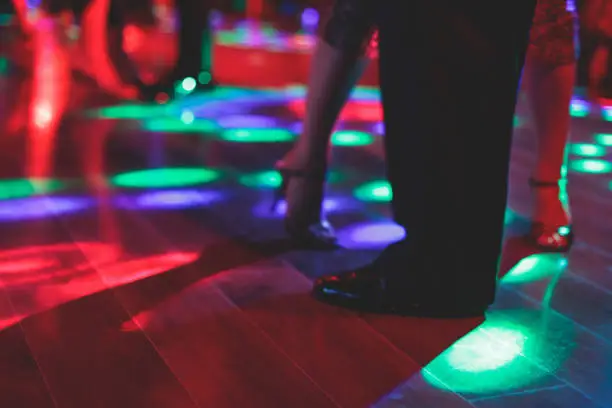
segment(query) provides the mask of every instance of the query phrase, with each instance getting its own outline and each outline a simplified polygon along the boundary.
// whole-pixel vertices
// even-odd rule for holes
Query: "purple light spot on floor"
[[[271,128],[275,128],[279,127],[279,121],[275,118],[266,116],[244,115],[233,115],[231,116],[226,116],[220,117],[217,121],[218,125],[223,128],[247,128],[252,129]]]
[[[78,211],[86,208],[90,204],[90,200],[83,198],[59,197],[35,197],[23,199],[4,201],[0,202],[0,221],[14,221],[45,218],[56,215],[62,215]]]
[[[389,221],[381,222],[368,222],[350,226],[339,231],[339,239],[342,245],[348,248],[361,249],[379,249],[391,243],[398,241],[405,237],[405,231],[401,226]]]
[[[119,198],[117,202],[118,206],[125,208],[136,209],[176,209],[205,206],[221,200],[222,194],[216,191],[186,190],[164,190],[148,192],[134,197],[127,196]]]

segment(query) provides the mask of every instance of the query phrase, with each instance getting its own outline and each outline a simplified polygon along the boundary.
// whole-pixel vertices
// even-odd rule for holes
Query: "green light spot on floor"
[[[572,117],[581,118],[587,117],[589,114],[589,107],[587,103],[583,101],[577,100],[571,102],[570,109],[570,114]]]
[[[556,276],[563,272],[566,268],[568,263],[564,256],[560,254],[535,254],[523,259],[506,274],[503,276],[501,281],[505,284],[520,284],[533,282]]]
[[[267,170],[269,171],[264,171],[247,174],[240,177],[239,182],[243,185],[251,188],[266,189],[273,189],[278,188],[281,184],[282,178],[279,172],[275,170]],[[342,174],[333,170],[327,177],[327,182],[331,184],[337,183],[342,180]]]
[[[595,135],[595,141],[599,144],[603,146],[612,147],[612,134],[600,133]]]
[[[335,132],[332,136],[332,144],[335,146],[342,146],[346,147],[355,146],[363,146],[372,144],[374,141],[374,137],[368,133],[359,131],[345,130],[347,131],[339,131]]]
[[[50,179],[13,179],[9,180],[4,180],[0,181],[0,200],[6,200],[11,199],[24,198],[40,194],[50,193],[58,190],[65,186],[63,183],[57,180]]]
[[[243,143],[274,143],[289,142],[293,140],[295,136],[293,133],[286,129],[227,129],[221,133],[221,137],[224,141]]]
[[[142,119],[153,118],[169,114],[169,108],[166,106],[153,105],[149,106],[143,105],[120,105],[118,106],[111,106],[100,109],[95,112],[95,116],[98,117],[108,119]]]
[[[147,120],[142,125],[145,130],[153,132],[182,133],[216,133],[219,129],[215,121],[204,119],[196,119],[190,111],[184,111],[179,118],[172,118],[170,117]]]
[[[278,188],[280,185],[282,180],[279,172],[273,170],[244,175],[240,177],[240,183],[248,187],[254,188],[271,189]]]
[[[602,157],[606,155],[606,150],[604,147],[594,144],[572,144],[568,147],[571,154],[580,156],[589,157]]]
[[[392,192],[390,184],[386,181],[376,181],[370,182],[361,186],[356,189],[354,193],[356,197],[360,200],[370,202],[388,202],[392,200]]]
[[[587,159],[583,160],[579,160],[571,161],[569,167],[571,171],[582,173],[599,174],[607,173],[612,172],[612,164],[606,161],[593,159]]]
[[[215,170],[200,168],[162,168],[158,169],[142,170],[115,175],[112,179],[113,184],[121,187],[140,188],[167,188],[192,185],[205,184],[216,180],[220,177],[220,173]]]

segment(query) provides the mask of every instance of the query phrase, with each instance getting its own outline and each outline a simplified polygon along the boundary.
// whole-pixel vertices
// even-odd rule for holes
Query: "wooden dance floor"
[[[192,95],[166,107],[119,103],[75,76],[65,114],[58,114],[60,82],[33,81],[27,66],[17,67],[8,51],[0,55],[0,407],[13,408],[279,408],[376,407],[579,408],[612,407],[612,161],[612,113],[587,104],[577,96],[572,105],[573,122],[568,166],[569,194],[578,241],[569,256],[532,254],[514,238],[525,229],[529,206],[528,174],[534,159],[534,137],[529,112],[522,102],[517,110],[506,240],[498,299],[486,320],[433,320],[357,314],[319,303],[308,295],[314,277],[360,265],[373,258],[384,245],[403,236],[404,230],[391,222],[388,205],[390,191],[384,177],[381,137],[383,131],[376,87],[357,89],[332,140],[336,146],[326,208],[338,229],[343,249],[320,253],[295,249],[284,237],[281,211],[270,213],[271,191],[280,181],[272,168],[300,131],[304,91],[299,78],[289,78],[284,85],[238,77],[228,80],[222,59],[216,69],[226,84],[210,95]],[[256,76],[267,70],[276,81],[283,70],[263,62]],[[461,239],[469,239],[469,231],[452,231]],[[485,167],[482,188],[487,188]]]

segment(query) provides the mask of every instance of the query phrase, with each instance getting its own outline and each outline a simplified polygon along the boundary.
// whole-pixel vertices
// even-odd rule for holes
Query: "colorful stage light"
[[[553,319],[548,308],[543,310],[511,310],[495,311],[487,315],[487,320],[480,326],[458,341],[425,367],[422,371],[425,381],[439,389],[475,395],[490,395],[503,392],[526,389],[557,370],[572,353],[574,346],[573,339],[574,333],[571,320]],[[555,328],[549,328],[552,322]]]
[[[61,181],[50,179],[13,179],[9,180],[0,180],[0,200],[23,198],[30,197],[36,195],[50,193],[59,190],[65,186]]]
[[[588,157],[602,157],[606,155],[606,148],[595,144],[578,143],[580,144],[570,144],[569,149],[570,153],[574,155]]]
[[[94,112],[95,117],[110,119],[143,119],[167,116],[171,114],[172,110],[166,105],[136,105],[124,104],[126,105],[121,105],[105,107]]]
[[[248,143],[274,143],[291,142],[296,137],[293,133],[286,129],[279,128],[257,129],[250,128],[252,129],[242,128],[244,129],[228,129],[221,133],[221,139],[229,142]]]
[[[0,201],[0,222],[29,220],[43,218],[76,212],[85,209],[91,205],[91,201],[84,198],[56,197],[43,197],[37,197],[25,198],[12,200]]]
[[[278,171],[274,170],[265,171],[249,174],[244,175],[240,177],[240,183],[248,187],[254,188],[267,189],[273,189],[279,187],[282,181],[281,176]]]
[[[286,201],[282,200],[274,211],[271,210],[272,198],[270,195],[270,200],[265,200],[258,203],[253,209],[253,215],[259,218],[280,218],[284,216],[286,211],[287,205]],[[325,213],[329,214],[340,213],[347,211],[355,210],[357,206],[353,200],[340,198],[330,197],[325,199],[323,205]]]
[[[349,130],[344,130],[342,131],[338,131],[333,134],[331,141],[334,146],[342,146],[347,147],[371,145],[374,141],[374,137],[371,135],[365,132]]]
[[[135,196],[125,196],[117,198],[117,206],[130,209],[179,209],[206,206],[217,202],[222,199],[222,194],[217,191],[210,191],[190,189],[184,190],[168,190],[154,191]]]
[[[612,134],[600,133],[595,135],[595,141],[599,144],[603,146],[610,147],[612,147]]]
[[[167,118],[157,118],[146,120],[143,124],[143,128],[148,131],[154,132],[171,133],[215,133],[219,130],[219,126],[215,121],[206,119],[196,119],[192,111],[183,111],[179,118],[165,117]]]
[[[279,120],[276,118],[268,116],[248,115],[229,115],[218,118],[217,121],[218,125],[222,128],[229,129],[258,129],[275,128],[279,127]]]
[[[264,171],[246,174],[240,177],[239,182],[243,185],[251,188],[262,189],[273,189],[279,187],[282,181],[280,173],[275,170]],[[344,178],[343,174],[337,171],[333,171],[328,174],[327,181],[330,184],[340,183]]]
[[[570,170],[581,173],[601,174],[608,173],[612,172],[612,163],[603,160],[589,159],[583,160],[576,160],[570,161],[569,166]]]
[[[355,196],[360,200],[368,202],[390,202],[392,199],[392,190],[390,184],[386,181],[381,180],[367,183],[359,187],[355,191]]]
[[[220,172],[215,170],[202,168],[159,168],[157,169],[143,170],[130,172],[116,175],[112,179],[113,184],[121,187],[138,188],[168,188],[209,183],[217,180],[220,176]]]
[[[367,222],[354,225],[340,230],[338,234],[340,242],[343,247],[354,249],[381,249],[389,244],[400,240],[405,237],[405,231],[401,226],[389,221],[383,221],[381,222]]]
[[[588,103],[583,100],[574,98],[571,102],[570,107],[570,116],[577,118],[583,118],[588,116],[590,112],[590,108]]]

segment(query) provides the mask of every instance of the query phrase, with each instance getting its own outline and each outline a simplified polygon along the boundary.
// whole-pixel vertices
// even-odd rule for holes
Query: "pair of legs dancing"
[[[280,192],[287,200],[286,227],[291,235],[308,245],[331,247],[335,242],[335,233],[322,213],[325,174],[327,170],[331,135],[337,119],[351,92],[369,62],[368,49],[374,28],[371,17],[375,14],[366,4],[348,0],[339,0],[336,4],[331,18],[325,28],[314,54],[309,82],[303,133],[293,148],[276,166],[284,180]],[[559,183],[565,158],[565,149],[570,125],[569,106],[572,95],[576,68],[575,35],[575,15],[567,9],[564,0],[538,0],[530,36],[523,81],[531,109],[537,137],[537,159],[529,182],[533,193],[532,226],[528,239],[542,251],[564,252],[570,249],[573,237],[571,230],[569,213],[560,199]]]

